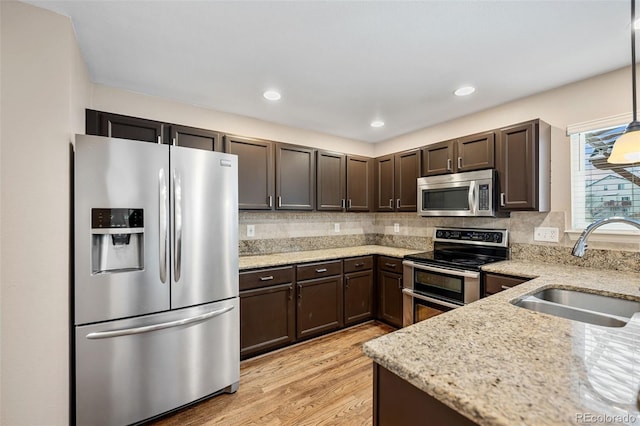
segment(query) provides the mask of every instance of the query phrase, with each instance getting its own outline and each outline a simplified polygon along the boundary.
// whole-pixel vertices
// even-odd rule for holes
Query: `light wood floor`
[[[255,358],[241,362],[240,385],[238,393],[220,395],[154,423],[155,426],[216,425],[372,425],[372,361],[361,352],[361,347],[364,342],[392,331],[391,327],[374,321]]]

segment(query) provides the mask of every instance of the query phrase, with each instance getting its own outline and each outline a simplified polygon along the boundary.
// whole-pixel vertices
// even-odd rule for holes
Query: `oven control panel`
[[[439,228],[434,231],[434,240],[439,241],[461,242],[474,243],[480,243],[492,245],[497,245],[506,247],[508,243],[507,238],[507,230],[501,229],[494,229],[490,230],[486,229],[471,229]]]

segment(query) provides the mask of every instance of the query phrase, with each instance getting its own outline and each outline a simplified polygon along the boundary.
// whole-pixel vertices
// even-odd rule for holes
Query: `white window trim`
[[[624,125],[632,121],[632,113],[625,113],[617,115],[589,121],[568,125],[566,131],[567,136],[599,129]],[[590,241],[630,243],[637,243],[640,235],[640,231],[634,227],[629,225],[622,225],[625,229],[607,229],[608,225],[593,232],[589,238]],[[573,228],[573,212],[575,211],[574,200],[574,180],[573,171],[576,166],[575,162],[583,161],[579,164],[584,164],[584,153],[576,153],[573,139],[571,138],[571,177],[571,204],[572,212],[568,215],[571,228],[564,231],[571,241],[576,241],[584,230]]]

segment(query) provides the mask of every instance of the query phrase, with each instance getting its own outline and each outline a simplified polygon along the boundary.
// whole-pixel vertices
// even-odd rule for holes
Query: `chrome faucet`
[[[635,226],[636,228],[640,229],[640,221],[629,218],[617,216],[613,216],[607,218],[601,219],[594,222],[587,226],[578,239],[572,251],[572,255],[579,257],[583,257],[588,246],[587,243],[587,239],[594,230],[604,225],[611,223],[624,223]]]

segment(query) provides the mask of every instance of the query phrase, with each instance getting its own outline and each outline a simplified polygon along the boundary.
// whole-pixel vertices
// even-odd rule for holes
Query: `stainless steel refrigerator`
[[[148,419],[218,392],[236,392],[239,381],[238,216],[238,178],[237,157],[233,155],[151,143],[82,135],[76,135],[74,185],[74,365],[75,420],[78,425],[124,425]]]

